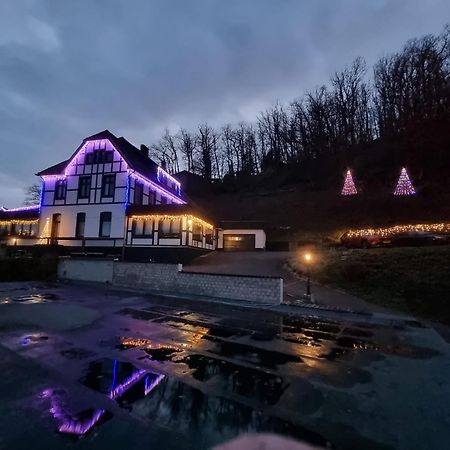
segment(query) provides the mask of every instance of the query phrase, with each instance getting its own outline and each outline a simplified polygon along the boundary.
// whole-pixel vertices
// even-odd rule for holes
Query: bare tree
[[[182,156],[186,164],[186,169],[191,172],[195,172],[194,157],[196,149],[196,141],[195,136],[185,129],[181,129],[177,136],[178,140],[178,149]]]
[[[41,189],[40,185],[36,184],[33,184],[26,188],[25,193],[24,205],[28,206],[40,204]]]

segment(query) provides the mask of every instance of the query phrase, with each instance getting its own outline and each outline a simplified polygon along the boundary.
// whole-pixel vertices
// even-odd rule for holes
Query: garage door
[[[223,245],[225,251],[246,251],[255,249],[255,234],[236,234],[232,235],[223,235]]]

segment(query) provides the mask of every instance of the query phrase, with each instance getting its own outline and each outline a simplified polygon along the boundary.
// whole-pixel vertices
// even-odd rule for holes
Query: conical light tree
[[[354,183],[352,175],[351,170],[347,170],[347,171],[343,187],[341,193],[341,195],[347,196],[349,195],[353,195],[357,194],[357,190]]]
[[[416,192],[410,179],[405,167],[403,167],[401,171],[401,173],[394,192],[394,195],[399,196],[407,196],[416,194]]]

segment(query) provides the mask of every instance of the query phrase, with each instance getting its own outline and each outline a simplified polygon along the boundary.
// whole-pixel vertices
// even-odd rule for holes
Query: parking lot
[[[206,449],[244,432],[270,431],[324,447],[425,449],[441,447],[449,438],[450,407],[448,403],[450,366],[448,344],[435,330],[407,317],[382,314],[356,314],[289,308],[256,309],[239,305],[118,292],[95,286],[26,283],[8,283],[0,286],[0,347],[2,375],[0,382],[1,405],[0,448],[94,448],[98,449],[127,448]]]

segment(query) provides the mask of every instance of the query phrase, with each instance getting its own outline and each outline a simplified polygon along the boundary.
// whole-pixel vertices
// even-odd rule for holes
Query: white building
[[[13,209],[0,208],[0,244],[31,249],[38,253],[49,248],[57,249],[59,254],[121,255],[125,259],[144,261],[153,260],[182,262],[205,252],[218,248],[226,250],[252,250],[265,248],[265,232],[261,229],[255,229],[247,223],[230,223],[217,231],[213,221],[187,203],[183,197],[180,182],[149,158],[148,148],[143,145],[138,149],[122,137],[117,137],[107,130],[86,138],[68,159],[37,173],[41,180],[41,197],[39,205]]]
[[[215,229],[213,223],[188,205],[182,195],[180,183],[149,158],[147,147],[136,148],[122,137],[118,138],[107,130],[100,133],[87,137],[68,159],[38,173],[42,181],[40,205],[9,210],[0,209],[0,241],[15,246],[57,245],[65,247],[67,253],[94,253],[98,251],[127,255],[132,259],[147,260],[152,258],[167,259],[174,249],[188,249],[194,252],[215,250]]]

